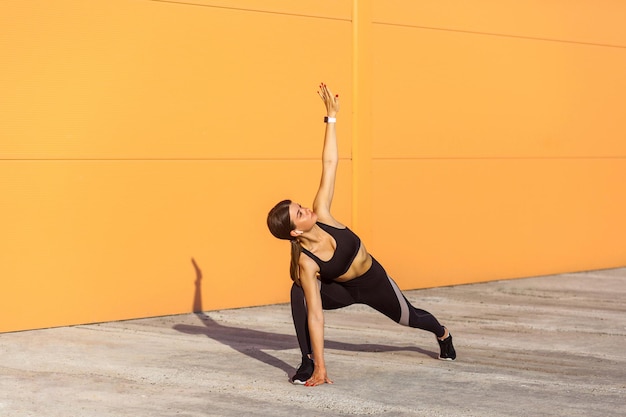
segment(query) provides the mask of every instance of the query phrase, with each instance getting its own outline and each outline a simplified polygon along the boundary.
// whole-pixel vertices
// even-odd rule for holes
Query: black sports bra
[[[303,252],[317,263],[320,269],[320,279],[325,282],[330,282],[346,273],[350,267],[359,250],[361,242],[358,236],[348,228],[338,228],[318,222],[316,224],[333,237],[336,242],[336,248],[334,253],[329,261],[324,261],[320,259],[312,253],[304,248],[301,248]]]

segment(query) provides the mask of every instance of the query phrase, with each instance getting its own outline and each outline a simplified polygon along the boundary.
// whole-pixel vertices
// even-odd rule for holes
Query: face
[[[290,216],[291,220],[294,225],[296,230],[300,231],[305,232],[311,229],[315,224],[317,220],[317,215],[310,209],[302,207],[299,203],[291,203],[289,209]]]

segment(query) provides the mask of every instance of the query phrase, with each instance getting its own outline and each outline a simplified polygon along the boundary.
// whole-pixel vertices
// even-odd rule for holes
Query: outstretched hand
[[[327,375],[325,370],[320,370],[316,367],[311,377],[306,381],[305,386],[316,386],[321,385],[326,383],[331,384],[333,384],[333,381],[329,379]]]
[[[336,115],[339,110],[339,98],[338,94],[333,95],[329,88],[323,83],[319,85],[320,90],[318,92],[324,103],[326,108],[328,117],[336,117]]]

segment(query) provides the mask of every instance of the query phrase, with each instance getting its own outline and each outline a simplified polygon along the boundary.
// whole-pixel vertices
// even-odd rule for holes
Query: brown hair
[[[291,231],[295,229],[290,217],[289,211],[289,207],[292,202],[291,200],[283,200],[273,207],[268,214],[267,223],[269,229],[273,236],[279,239],[291,241],[291,250],[290,273],[291,279],[300,287],[299,264],[299,260],[302,249],[299,241],[295,237],[291,236]]]

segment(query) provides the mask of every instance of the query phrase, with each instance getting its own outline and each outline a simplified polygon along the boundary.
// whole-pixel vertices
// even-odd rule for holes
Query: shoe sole
[[[296,380],[291,380],[291,383],[294,385],[305,385],[306,383],[306,381]]]
[[[453,361],[457,358],[447,358],[439,357],[438,359],[446,361]]]

